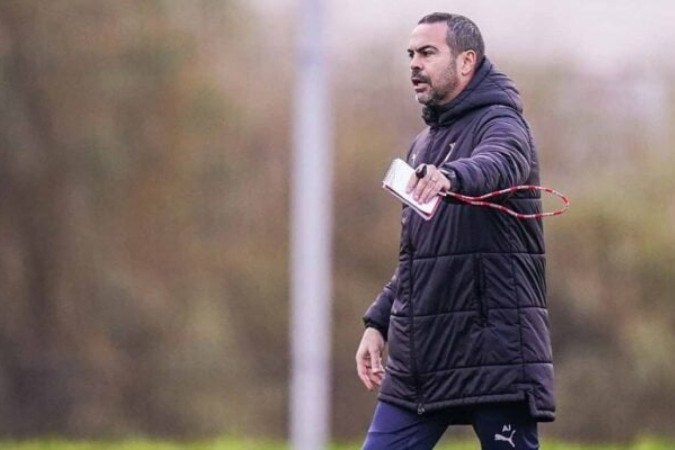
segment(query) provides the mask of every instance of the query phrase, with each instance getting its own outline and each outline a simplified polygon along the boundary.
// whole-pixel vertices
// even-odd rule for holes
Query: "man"
[[[365,314],[366,329],[356,355],[358,376],[369,390],[379,386],[379,398],[364,449],[432,449],[449,425],[472,424],[483,449],[538,449],[537,423],[554,420],[553,372],[545,294],[545,265],[543,231],[541,220],[520,220],[492,209],[444,200],[431,220],[425,221],[406,206],[403,210],[399,263],[394,275]],[[411,80],[417,101],[424,105],[423,118],[428,126],[417,136],[408,155],[408,163],[425,171],[422,177],[413,176],[407,188],[423,203],[445,190],[473,196],[513,186],[539,183],[537,155],[527,123],[523,120],[521,100],[514,84],[485,57],[483,39],[477,26],[466,17],[436,12],[421,19],[412,34],[409,46]],[[526,214],[542,211],[538,191],[529,191],[500,199],[506,206]],[[381,362],[386,340],[389,354],[384,369]]]

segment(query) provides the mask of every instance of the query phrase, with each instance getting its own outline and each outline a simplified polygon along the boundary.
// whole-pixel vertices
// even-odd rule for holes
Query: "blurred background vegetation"
[[[293,15],[269,15],[230,0],[1,0],[0,5],[0,291],[0,436],[17,438],[31,436],[113,437],[144,435],[185,438],[242,435],[284,438],[287,429],[288,339],[288,226],[290,134],[293,78]],[[574,204],[568,214],[546,222],[549,257],[548,281],[559,404],[559,420],[543,427],[543,435],[568,439],[622,441],[646,434],[675,436],[675,303],[675,159],[671,150],[675,120],[675,72],[667,66],[629,66],[610,75],[586,73],[560,59],[515,60],[488,52],[489,56],[519,84],[539,148],[544,182],[569,194]],[[370,419],[375,396],[362,390],[355,375],[353,355],[362,331],[360,316],[392,272],[397,255],[400,206],[380,190],[380,180],[391,158],[402,155],[422,124],[407,82],[407,29],[396,38],[351,42],[349,51],[332,50],[332,91],[336,145],[332,434],[339,439],[360,439]]]

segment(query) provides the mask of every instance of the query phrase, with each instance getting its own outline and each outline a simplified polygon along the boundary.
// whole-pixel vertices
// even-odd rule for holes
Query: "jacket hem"
[[[451,408],[473,406],[494,403],[523,402],[527,402],[530,415],[536,422],[551,422],[555,420],[555,412],[538,408],[535,401],[534,395],[528,391],[520,391],[511,393],[493,394],[482,395],[451,399],[435,402],[424,403],[425,413]],[[419,406],[417,402],[403,400],[381,392],[377,395],[379,400],[416,412]]]

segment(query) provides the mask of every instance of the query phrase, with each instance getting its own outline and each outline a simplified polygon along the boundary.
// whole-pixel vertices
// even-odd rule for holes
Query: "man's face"
[[[457,64],[447,43],[446,37],[447,33],[447,25],[443,22],[429,24],[420,24],[413,30],[408,50],[410,58],[411,78],[417,101],[422,104],[430,106],[447,103],[455,97],[458,93],[459,78],[457,72]]]

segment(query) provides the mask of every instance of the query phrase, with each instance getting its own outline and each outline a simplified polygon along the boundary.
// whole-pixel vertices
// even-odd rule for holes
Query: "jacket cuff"
[[[376,323],[369,319],[364,319],[365,328],[373,328],[379,331],[380,333],[383,337],[386,342],[387,340],[387,336],[388,332],[387,327],[383,327],[382,325]]]
[[[452,168],[441,166],[439,170],[450,182],[450,192],[458,192],[461,190],[462,184],[461,180],[457,171]]]

